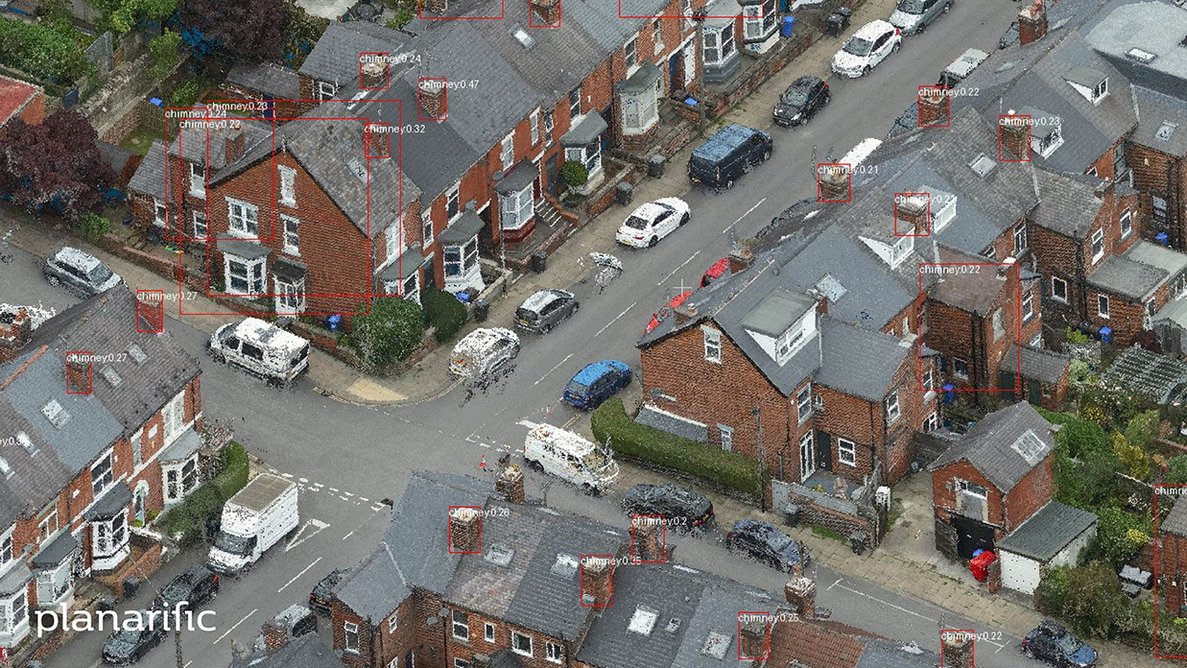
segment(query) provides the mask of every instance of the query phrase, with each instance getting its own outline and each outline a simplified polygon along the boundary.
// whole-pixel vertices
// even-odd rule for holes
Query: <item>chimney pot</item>
[[[746,246],[741,246],[729,252],[728,261],[731,274],[739,273],[750,267],[753,263],[754,257],[752,249]]]
[[[449,523],[450,553],[476,553],[481,551],[481,516],[478,509],[471,507],[459,507],[449,510]]]
[[[447,83],[444,79],[422,78],[418,84],[418,107],[421,118],[425,120],[441,121],[445,119],[447,112]]]
[[[973,646],[973,640],[968,633],[954,630],[946,630],[941,637],[943,664],[943,668],[973,668],[974,651]]]
[[[800,574],[790,579],[785,585],[785,598],[792,607],[794,612],[803,620],[811,620],[815,618],[815,582],[811,579]]]
[[[842,202],[850,200],[849,170],[839,165],[824,165],[819,168],[820,199],[824,201]]]
[[[1048,21],[1047,14],[1043,0],[1037,0],[1033,4],[1021,10],[1018,17],[1019,35],[1019,45],[1026,45],[1034,42],[1044,37],[1048,30]]]
[[[387,84],[388,72],[388,63],[379,61],[371,61],[361,65],[362,85],[365,88],[385,88]]]

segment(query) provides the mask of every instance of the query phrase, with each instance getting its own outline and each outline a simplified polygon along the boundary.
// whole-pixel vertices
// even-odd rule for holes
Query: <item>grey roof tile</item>
[[[939,665],[941,657],[933,651],[926,650],[899,642],[880,640],[868,640],[865,645],[865,649],[854,668],[933,668]]]
[[[1187,155],[1187,101],[1177,98],[1143,87],[1134,87],[1140,121],[1129,140],[1134,143],[1174,156]]]
[[[299,74],[292,69],[268,62],[253,63],[238,61],[230,69],[226,78],[226,82],[279,99],[298,99],[300,95],[300,87]]]
[[[165,202],[165,160],[166,148],[163,141],[155,140],[128,182],[128,191],[145,194]]]
[[[336,82],[341,85],[357,87],[359,79],[359,57],[361,52],[388,52],[394,55],[404,51],[401,47],[411,39],[408,35],[388,29],[384,26],[364,21],[341,22],[332,21],[314,46],[299,69],[298,73],[321,81]]]
[[[1084,532],[1090,529],[1097,521],[1097,516],[1090,512],[1078,509],[1056,501],[1050,501],[998,544],[999,551],[1017,554],[1045,563],[1050,560]]]
[[[821,338],[823,342],[822,361],[815,378],[815,382],[854,396],[873,401],[881,401],[886,395],[892,380],[907,358],[916,354],[916,347],[905,343],[894,336],[867,330],[829,318],[821,320]]]
[[[1086,277],[1088,284],[1105,291],[1136,300],[1141,300],[1152,294],[1156,288],[1165,283],[1169,276],[1166,270],[1136,261],[1125,256],[1111,255]]]
[[[1001,371],[1016,373],[1020,364],[1022,376],[1053,384],[1060,382],[1066,372],[1071,356],[1053,351],[1037,349],[1027,345],[1019,346],[1011,344],[999,367]]]
[[[1132,260],[1163,269],[1172,278],[1179,276],[1187,267],[1187,254],[1158,244],[1143,240],[1139,240],[1126,252],[1125,256]]]
[[[1106,384],[1120,384],[1161,404],[1166,404],[1180,399],[1187,385],[1187,364],[1169,356],[1151,352],[1137,346],[1132,346],[1122,352],[1102,374],[1102,381]]]
[[[257,653],[253,653],[243,657],[233,657],[228,668],[343,668],[343,662],[325,635],[317,633],[309,633],[289,641],[279,649]]]
[[[1067,236],[1085,237],[1103,203],[1096,197],[1094,186],[1100,181],[1092,177],[1052,173],[1046,170],[1035,170],[1039,193],[1040,203],[1034,214],[1035,224]]]
[[[1179,536],[1187,537],[1187,503],[1180,503],[1181,497],[1176,497],[1173,507],[1167,517],[1158,524],[1158,529],[1160,534],[1171,534]]]
[[[1022,401],[1010,407],[993,412],[981,419],[956,443],[932,463],[930,470],[934,471],[953,462],[964,460],[969,462],[1003,493],[1009,492],[1031,469],[1041,465],[1041,459],[1033,465],[1013,446],[1029,431],[1042,443],[1043,448],[1039,455],[1045,459],[1053,450],[1055,443],[1050,424],[1029,403]]]
[[[1179,43],[1187,32],[1187,13],[1169,2],[1124,0],[1113,0],[1096,12],[1092,20],[1083,27],[1083,33],[1087,42],[1127,76],[1135,84],[1145,86],[1187,100],[1187,81],[1184,74],[1187,70],[1187,54]],[[1136,47],[1157,57],[1147,65],[1126,57],[1127,52]]]

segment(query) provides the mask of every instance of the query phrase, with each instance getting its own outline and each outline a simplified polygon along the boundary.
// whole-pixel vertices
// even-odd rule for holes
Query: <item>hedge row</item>
[[[247,484],[249,472],[249,458],[242,445],[233,441],[220,453],[222,472],[188,496],[180,504],[169,510],[160,523],[164,533],[170,536],[181,534],[180,543],[184,548],[202,542],[205,535],[206,520],[213,514],[219,512],[224,503]]]
[[[421,292],[421,303],[424,310],[424,316],[426,325],[435,327],[435,338],[440,344],[451,340],[466,322],[468,317],[468,312],[466,308],[453,294],[437,289],[426,289]]]
[[[620,455],[657,464],[697,476],[756,497],[762,497],[768,478],[759,471],[755,460],[739,453],[724,451],[714,447],[636,423],[626,414],[622,399],[615,397],[604,402],[591,416],[591,425],[595,438],[602,443],[609,441],[611,448]]]

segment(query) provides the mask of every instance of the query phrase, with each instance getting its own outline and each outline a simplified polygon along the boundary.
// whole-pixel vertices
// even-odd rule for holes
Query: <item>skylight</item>
[[[517,26],[512,29],[511,33],[520,44],[526,49],[530,49],[534,46],[535,42],[534,38],[529,35],[522,27]]]
[[[6,460],[0,457],[0,472],[6,477],[10,477],[13,473],[12,469]]]
[[[827,274],[816,284],[816,288],[828,298],[831,303],[835,303],[847,293],[847,289],[836,279],[829,274]]]
[[[50,421],[53,426],[60,428],[69,420],[70,416],[64,409],[56,399],[52,399],[42,407],[41,411],[46,418]]]
[[[499,566],[506,567],[510,562],[514,554],[514,550],[505,545],[499,544],[493,544],[484,556],[485,560]]]
[[[1162,141],[1169,141],[1179,124],[1164,120],[1155,134],[1156,138]]]
[[[138,344],[131,344],[127,350],[129,356],[133,358],[137,365],[141,365],[147,360],[147,356]]]
[[[628,626],[628,630],[634,633],[646,636],[650,635],[658,618],[658,611],[654,610],[640,604],[636,609],[630,620]]]
[[[361,162],[356,157],[347,162],[348,166],[359,180],[366,184],[367,181],[367,173]]]
[[[989,173],[997,166],[996,162],[984,154],[980,154],[975,160],[968,165],[978,176],[984,177]]]
[[[1033,466],[1037,464],[1043,457],[1047,448],[1046,444],[1042,442],[1032,430],[1028,430],[1014,442],[1011,448],[1023,457],[1029,465]]]
[[[711,631],[708,635],[702,648],[701,653],[723,661],[732,642],[732,636]]]
[[[1131,60],[1144,64],[1149,64],[1156,58],[1156,54],[1137,47],[1135,47],[1126,52],[1126,57]]]
[[[578,569],[578,562],[575,556],[558,552],[556,560],[550,570],[554,574],[564,577],[571,577],[575,575]]]

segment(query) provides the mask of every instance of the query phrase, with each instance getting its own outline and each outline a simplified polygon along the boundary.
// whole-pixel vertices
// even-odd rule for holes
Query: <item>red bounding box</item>
[[[614,589],[614,569],[617,558],[612,554],[580,554],[579,559],[578,571],[579,575],[579,603],[580,607],[599,609],[609,608],[613,605]]]
[[[528,2],[528,28],[560,28],[562,15],[562,0],[518,0]]]
[[[359,69],[359,89],[364,91],[385,90],[390,87],[390,52],[364,52],[359,53],[358,65]]]
[[[93,390],[93,363],[94,355],[89,351],[68,351],[66,355],[65,372],[65,383],[66,393],[72,395],[91,395]]]
[[[949,391],[960,393],[1010,393],[1017,394],[1022,392],[1021,360],[1021,345],[1023,328],[1021,267],[1018,262],[948,262],[934,263],[920,262],[918,266],[918,298],[915,310],[921,322],[924,317],[923,306],[929,297],[926,291],[934,282],[933,278],[942,278],[951,286],[959,286],[961,282],[968,281],[971,285],[953,288],[975,294],[982,294],[987,290],[1001,289],[1001,277],[1013,279],[1014,291],[1000,308],[1000,312],[1014,311],[1016,327],[1007,334],[1010,342],[1015,343],[1016,355],[1009,363],[1014,372],[1014,387],[1000,387],[998,369],[983,370],[983,380],[989,387],[955,386]],[[979,380],[972,374],[975,368],[972,350],[938,350],[948,363],[948,378],[970,384]],[[934,376],[931,388],[925,385],[924,368],[928,366],[923,359],[923,340],[920,336],[917,340],[916,350],[919,357],[919,391],[924,393],[936,390]],[[993,327],[993,315],[982,316],[981,327]],[[935,340],[957,346],[962,344],[949,336]],[[941,304],[928,307],[928,312],[935,316],[938,308],[945,307]],[[994,341],[993,333],[988,333],[983,340]],[[963,310],[951,305],[952,310]]]
[[[644,4],[639,0],[618,0],[618,18],[623,19],[682,19],[688,21],[700,19],[725,19],[734,20],[738,19],[738,14],[720,15],[705,14],[700,16],[694,9],[692,14],[675,13],[658,15],[642,13],[639,5]]]
[[[164,331],[164,290],[149,290],[137,289],[136,316],[135,329],[136,333],[160,333]]]
[[[975,642],[976,634],[973,629],[954,629],[944,628],[940,630],[941,648],[941,666],[954,665],[965,665],[957,660],[944,655],[949,649],[949,643],[961,643],[966,640],[968,644],[969,659],[968,668],[975,668]]]
[[[893,203],[894,237],[926,237],[931,235],[931,194],[926,192],[895,192]],[[923,232],[918,230],[922,222]],[[900,216],[904,224],[900,227]]]
[[[447,513],[447,550],[449,554],[463,555],[482,554],[483,509],[479,506],[448,506]],[[468,550],[463,550],[455,549],[454,530],[454,524],[453,520],[455,512],[459,510],[472,510],[476,516],[476,520],[477,525],[475,542],[472,549]]]
[[[630,555],[632,564],[658,564],[667,563],[666,532],[666,520],[662,515],[654,514],[649,515],[641,514],[632,514],[630,528]],[[646,546],[647,537],[636,533],[643,533],[639,524],[649,524],[657,534],[656,545]],[[657,550],[657,556],[646,558],[649,550]]]
[[[817,201],[823,203],[850,203],[852,199],[852,166],[848,163],[818,163],[816,168],[817,184]]]
[[[425,20],[503,20],[505,16],[505,8],[506,0],[500,0],[500,13],[496,16],[442,16],[426,15],[425,11],[436,12],[442,12],[446,10],[447,6],[447,0],[418,0],[418,18]]]
[[[944,86],[932,85],[919,85],[917,91],[917,128],[950,128],[951,112],[951,98],[950,89]],[[934,104],[935,98],[941,98],[941,111],[932,119],[933,111],[925,111],[925,104],[929,107]],[[925,117],[931,119],[928,123],[923,122]]]
[[[1033,129],[1033,120],[1030,115],[1020,114],[1001,114],[998,118],[998,159],[1002,162],[1031,162],[1032,156],[1031,142]],[[1014,157],[1005,157],[1006,149],[1011,151]],[[1021,150],[1025,157],[1017,157],[1017,149]],[[1021,137],[1021,128],[1025,128],[1025,138]],[[1007,146],[1007,141],[1014,149]],[[1018,133],[1016,139],[1014,133]]]
[[[771,613],[767,611],[744,611],[738,613],[737,627],[738,649],[738,659],[742,661],[765,661],[769,659],[771,643]],[[756,625],[763,625],[762,638],[757,641],[751,639]],[[759,647],[746,647],[751,644],[757,642]]]
[[[1160,550],[1165,547],[1164,541],[1160,536],[1160,497],[1169,496],[1181,497],[1187,495],[1187,485],[1156,484],[1152,511],[1154,520],[1153,531],[1155,538],[1153,542],[1153,580],[1154,584],[1153,595],[1154,603],[1153,610],[1154,614],[1153,655],[1154,659],[1171,660],[1187,660],[1187,654],[1164,654],[1160,647],[1159,625],[1162,621],[1173,622],[1176,618],[1172,616],[1170,620],[1160,620],[1160,603],[1163,597],[1161,577],[1162,566]],[[1184,574],[1177,572],[1177,567],[1174,572],[1166,574],[1168,578],[1175,581],[1178,587],[1182,587]],[[1185,502],[1180,499],[1177,503]]]
[[[444,77],[418,77],[417,94],[417,116],[418,122],[442,122],[448,119],[448,79]]]

